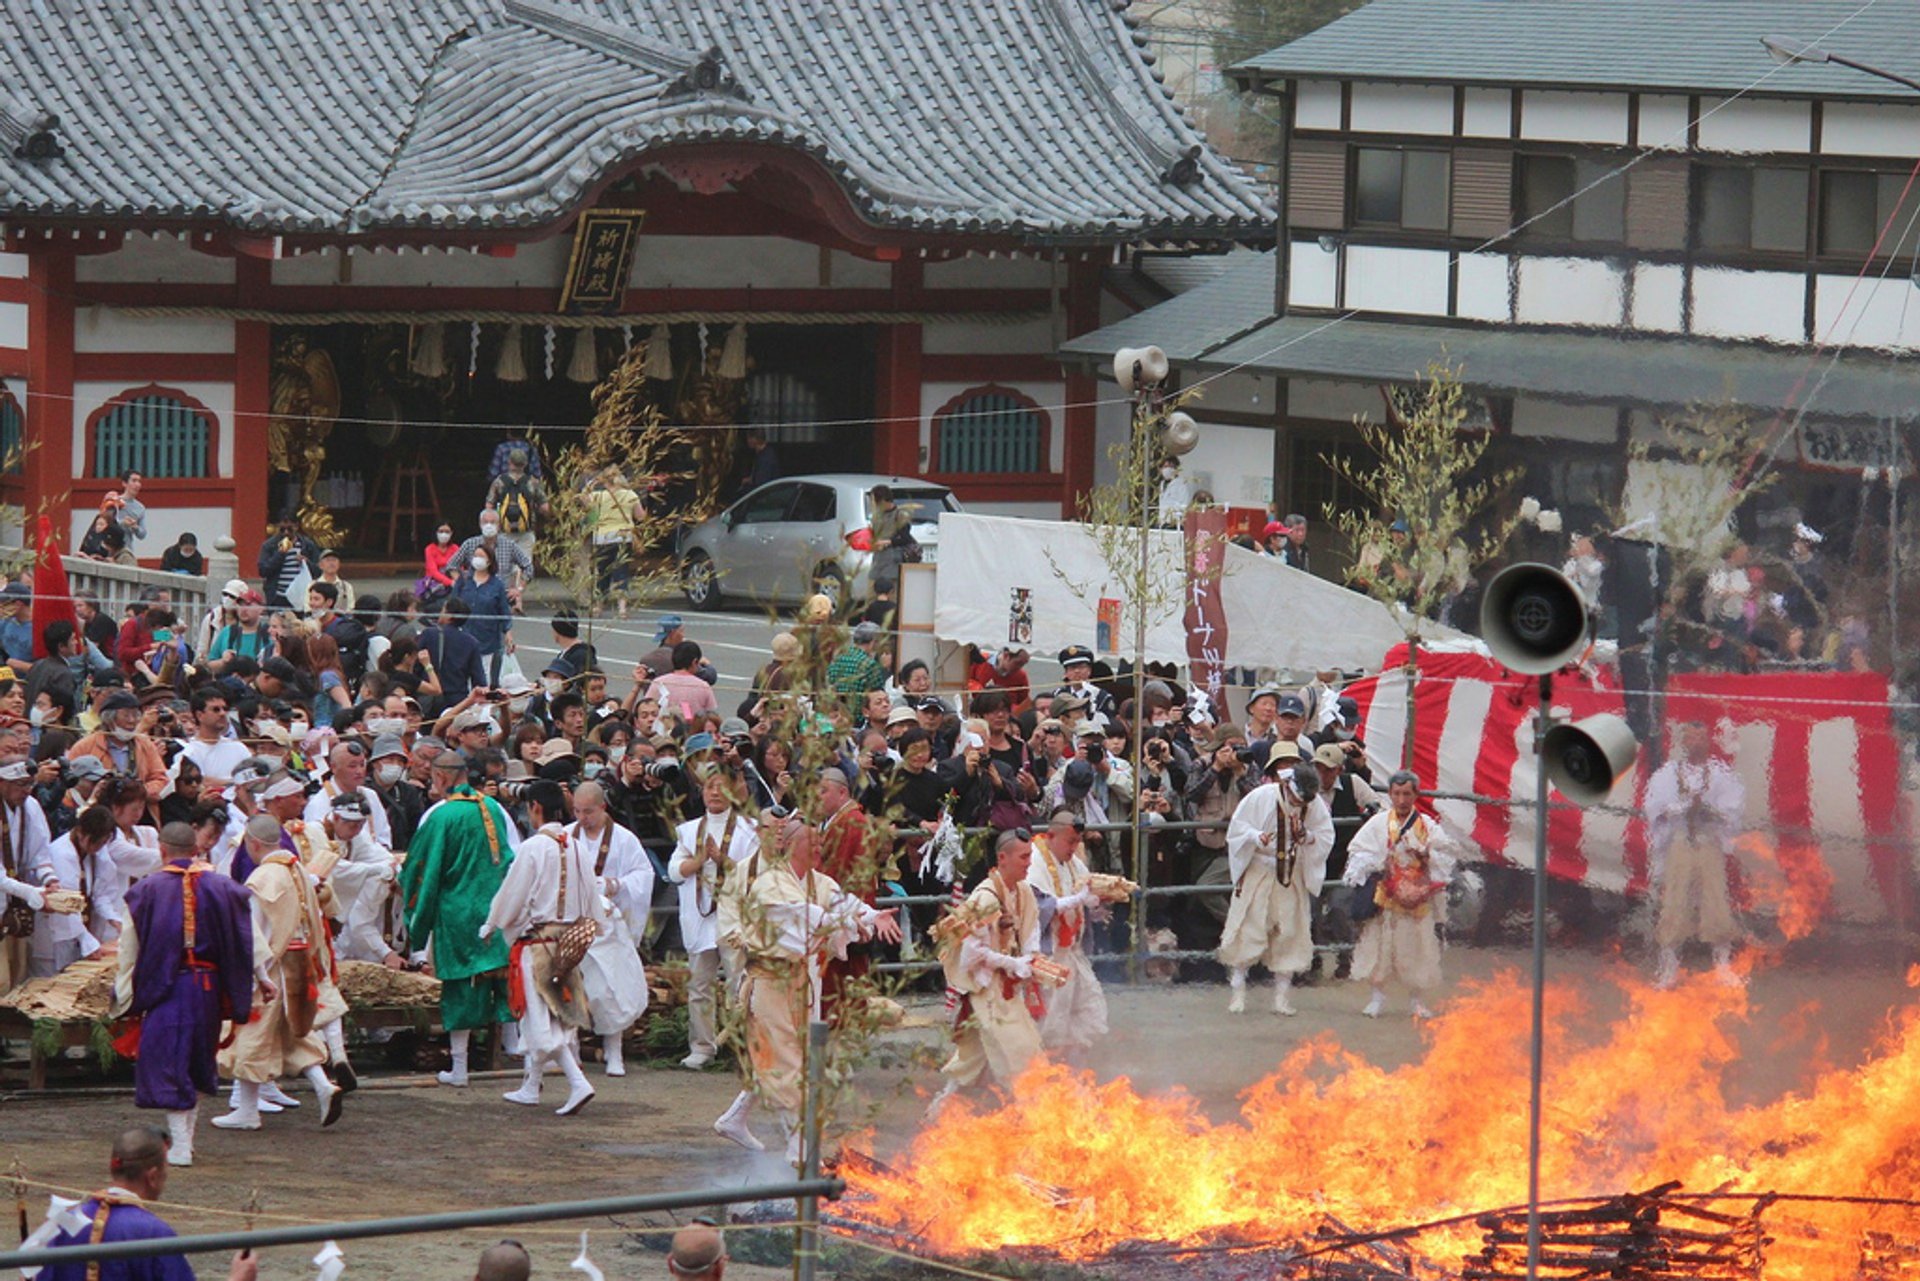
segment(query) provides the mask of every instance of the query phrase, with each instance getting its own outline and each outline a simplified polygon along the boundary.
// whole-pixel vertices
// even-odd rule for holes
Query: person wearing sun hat
[[[1235,808],[1226,839],[1233,891],[1216,958],[1230,973],[1230,1013],[1244,1013],[1247,977],[1253,965],[1264,964],[1274,978],[1274,1013],[1295,1014],[1288,991],[1295,975],[1309,968],[1314,954],[1311,930],[1313,899],[1320,892],[1333,842],[1331,813],[1319,793],[1319,776],[1310,762],[1303,762],[1298,743],[1284,739],[1274,744],[1265,769],[1267,781],[1252,790]]]

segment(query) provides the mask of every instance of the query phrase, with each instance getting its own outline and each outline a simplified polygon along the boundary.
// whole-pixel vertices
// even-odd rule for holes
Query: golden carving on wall
[[[343,407],[340,386],[332,359],[324,349],[312,345],[305,330],[293,330],[280,338],[275,349],[270,389],[271,415],[267,440],[270,467],[296,476],[301,484],[297,515],[302,531],[326,547],[338,540],[339,529],[331,512],[317,502],[313,494],[327,455],[326,442]]]

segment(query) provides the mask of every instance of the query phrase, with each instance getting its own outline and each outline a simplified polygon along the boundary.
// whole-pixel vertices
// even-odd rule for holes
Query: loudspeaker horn
[[[1577,658],[1587,646],[1589,626],[1587,604],[1580,590],[1568,577],[1549,566],[1524,562],[1501,571],[1486,586],[1481,605],[1481,630],[1494,658],[1516,673],[1535,676],[1549,673]]]
[[[1116,381],[1124,392],[1130,395],[1140,388],[1157,386],[1164,382],[1170,371],[1170,365],[1164,352],[1155,345],[1141,348],[1123,348],[1115,353],[1113,368]]]
[[[1188,414],[1177,411],[1168,416],[1162,438],[1162,448],[1167,455],[1181,456],[1191,452],[1199,443],[1199,428],[1195,420]]]
[[[1607,799],[1617,782],[1632,769],[1639,745],[1626,721],[1612,714],[1597,714],[1572,723],[1558,724],[1548,730],[1541,749],[1549,780],[1565,797],[1584,807]]]

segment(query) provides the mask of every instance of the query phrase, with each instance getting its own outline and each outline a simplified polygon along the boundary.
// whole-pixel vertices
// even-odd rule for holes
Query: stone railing
[[[124,619],[126,608],[151,589],[166,589],[183,631],[197,628],[220,584],[240,575],[231,539],[216,539],[215,549],[205,553],[208,573],[201,577],[70,555],[61,556],[72,593],[89,593],[98,600],[101,611],[117,625]],[[13,547],[0,548],[0,558],[9,563],[32,565],[32,553]]]

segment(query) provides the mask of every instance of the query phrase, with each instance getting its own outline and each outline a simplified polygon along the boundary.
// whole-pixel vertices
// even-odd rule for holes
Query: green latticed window
[[[1014,389],[990,385],[966,391],[942,407],[933,418],[938,474],[1031,474],[1046,471],[1047,415],[1032,399]]]
[[[147,478],[166,479],[206,478],[211,475],[216,441],[213,416],[204,406],[177,391],[154,387],[123,394],[96,413],[90,423],[92,477],[113,478],[137,471]]]

